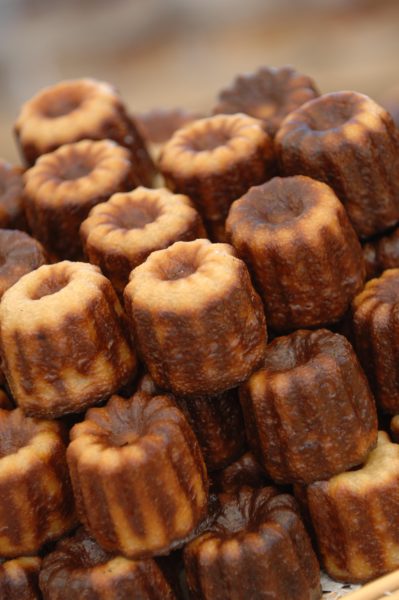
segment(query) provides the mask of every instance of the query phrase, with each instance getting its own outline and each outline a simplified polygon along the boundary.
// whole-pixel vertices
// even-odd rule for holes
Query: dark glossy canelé
[[[392,227],[399,221],[399,179],[397,175],[399,155],[399,141],[395,125],[390,114],[368,97],[357,92],[343,91],[326,94],[308,102],[287,116],[276,135],[276,150],[282,174],[288,175],[304,174],[329,184],[343,203],[356,232],[362,238],[366,238]]]
[[[232,205],[226,223],[227,236],[236,249],[239,256],[247,263],[257,289],[264,303],[269,327],[278,332],[282,332],[303,327],[318,326],[337,321],[343,316],[355,295],[362,289],[365,277],[365,267],[360,244],[342,205],[331,188],[325,184],[303,176],[277,177],[259,186],[253,187]]]
[[[223,600],[234,597],[241,600],[311,600],[319,600],[321,595],[319,566],[306,531],[299,516],[294,499],[288,495],[281,495],[273,488],[252,489],[245,487],[233,493],[220,494],[219,499],[221,506],[219,514],[209,530],[187,545],[184,552],[185,567],[189,590],[195,600]]]

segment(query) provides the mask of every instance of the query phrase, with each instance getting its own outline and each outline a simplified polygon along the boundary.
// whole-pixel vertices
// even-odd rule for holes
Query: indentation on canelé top
[[[38,431],[38,428],[34,420],[28,417],[24,417],[21,409],[16,409],[11,411],[0,409],[0,459],[15,453],[22,448],[28,445]]]
[[[53,295],[65,288],[69,283],[71,279],[70,276],[65,269],[55,269],[53,268],[46,273],[35,288],[30,292],[30,298],[33,300],[39,300],[46,296]]]
[[[307,121],[310,129],[321,132],[339,128],[343,126],[354,117],[355,117],[358,109],[358,101],[356,101],[349,95],[342,96],[334,95],[322,97],[307,104],[305,113],[307,117]]]
[[[364,292],[368,293],[368,297],[369,299],[373,297],[377,300],[385,304],[394,305],[399,304],[399,269],[390,269],[385,271],[381,277],[370,281],[366,286]]]
[[[307,364],[318,356],[322,352],[328,352],[328,347],[331,342],[334,344],[336,338],[342,338],[325,330],[321,330],[313,332],[304,330],[300,330],[288,336],[278,338],[271,343],[267,348],[263,367],[269,373],[283,373]]]
[[[60,165],[57,174],[60,179],[67,181],[71,181],[86,177],[92,172],[95,166],[89,156],[84,156],[76,154],[74,157],[73,153],[70,161],[63,161]]]
[[[266,223],[272,225],[278,225],[288,223],[294,220],[304,212],[305,208],[305,203],[309,195],[309,189],[304,189],[300,179],[294,178],[283,178],[275,177],[270,181],[260,186],[252,187],[244,197],[246,205],[246,216],[252,221],[261,225]]]
[[[201,263],[200,261],[199,252],[202,247],[196,244],[186,243],[170,246],[163,254],[158,255],[157,271],[160,279],[164,281],[173,281],[187,278],[195,273],[198,269]]]
[[[232,137],[232,133],[226,125],[225,123],[221,123],[216,126],[208,123],[208,126],[197,132],[195,137],[193,136],[189,137],[187,141],[187,148],[197,152],[206,151],[211,151],[221,146],[226,145]]]
[[[93,540],[81,530],[79,530],[77,535],[70,539],[62,542],[62,546],[60,550],[64,555],[65,561],[68,561],[68,569],[90,569],[104,564],[113,558],[110,554],[105,551]]]
[[[110,214],[110,221],[115,224],[118,228],[127,230],[136,229],[142,229],[147,225],[156,221],[162,212],[157,199],[148,197],[135,198],[134,200],[126,195],[126,201],[117,205],[115,203],[112,207],[112,211]]]
[[[40,98],[39,107],[40,112],[46,117],[50,119],[55,119],[69,114],[78,108],[79,108],[82,102],[82,90],[77,86],[71,86],[69,88],[55,89],[50,90]]]

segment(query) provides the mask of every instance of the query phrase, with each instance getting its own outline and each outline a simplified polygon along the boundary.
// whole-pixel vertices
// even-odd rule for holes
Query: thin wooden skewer
[[[373,582],[368,584],[360,589],[346,596],[345,599],[352,600],[399,600],[399,570],[380,578]]]

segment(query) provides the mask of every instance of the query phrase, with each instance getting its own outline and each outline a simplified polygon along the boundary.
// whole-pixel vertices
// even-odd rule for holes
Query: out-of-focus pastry
[[[23,168],[12,165],[0,158],[0,228],[22,229],[26,228],[26,220],[24,212],[23,199]]]
[[[287,116],[276,135],[276,149],[283,175],[303,174],[327,183],[332,187],[343,204],[356,231],[360,237],[365,238],[388,229],[399,221],[399,180],[398,173],[399,139],[392,117],[381,107],[365,95],[355,92],[346,91],[327,94],[308,102]]]
[[[81,411],[107,398],[133,377],[136,365],[136,358],[129,344],[122,309],[110,282],[93,265],[65,261],[52,265],[45,265],[23,277],[4,294],[0,307],[0,347],[4,371],[13,396],[18,405],[29,415],[52,418]]]
[[[23,557],[6,560],[0,560],[0,597],[4,600],[39,600],[41,597],[38,582],[39,572],[41,565],[41,559],[38,557]]]
[[[65,539],[59,542],[54,550],[44,558],[40,576],[40,586],[44,600],[70,600],[72,589],[74,595],[81,600],[85,599],[92,600],[128,600],[174,600],[175,596],[156,562],[152,559],[134,561],[121,556],[111,554],[103,550],[82,528],[73,537]]]
[[[0,299],[6,290],[16,283],[22,276],[38,268],[46,263],[46,256],[43,248],[41,244],[26,233],[16,230],[0,229]]]
[[[188,241],[207,237],[200,216],[187,196],[174,194],[165,188],[153,189],[140,187],[129,193],[114,194],[109,201],[95,206],[81,226],[80,231],[85,252],[90,262],[99,266],[104,274],[109,278],[118,292],[122,293],[129,280],[129,275],[133,268],[144,262],[153,251],[165,248],[177,241]]]
[[[399,269],[388,269],[380,277],[369,281],[362,292],[355,298],[352,304],[354,333],[357,354],[373,389],[377,403],[386,413],[394,414],[399,411],[399,365],[396,357],[399,351]]]
[[[76,522],[74,507],[65,454],[64,434],[59,424],[53,421],[40,420],[24,416],[22,409],[8,410],[0,410],[0,557],[17,557],[37,553],[45,543],[60,537],[75,526]]]
[[[25,160],[30,167],[40,155],[51,152],[62,145],[85,139],[100,140],[110,138],[131,151],[140,185],[151,185],[155,170],[142,138],[133,120],[128,114],[116,89],[107,83],[85,78],[87,79],[67,80],[43,89],[23,105],[15,125],[15,133]]]
[[[230,86],[220,91],[218,99],[219,101],[213,113],[245,113],[263,121],[265,129],[273,137],[285,116],[306,102],[319,96],[319,93],[313,80],[309,77],[299,73],[293,68],[288,66],[278,68],[270,67],[262,67],[253,73],[237,76]]]
[[[67,258],[77,260],[83,255],[79,235],[79,227],[93,206],[109,199],[114,193],[128,191],[134,188],[138,183],[129,151],[110,140],[95,141],[83,140],[76,143],[63,146],[55,151],[40,157],[34,166],[25,173],[25,206],[28,222],[34,236],[43,243],[47,250],[59,259]]]
[[[78,514],[82,523],[101,546],[108,551],[120,553],[132,558],[140,558],[167,553],[175,547],[181,546],[207,513],[208,486],[205,465],[196,439],[182,412],[178,408],[171,398],[164,396],[150,397],[146,394],[136,393],[129,401],[117,396],[112,397],[104,408],[90,409],[86,414],[85,420],[73,427],[67,454]]]
[[[386,433],[380,432],[376,449],[371,452],[365,463],[360,469],[348,471],[337,475],[328,481],[315,482],[306,488],[307,502],[323,563],[328,574],[335,580],[354,583],[362,583],[380,576],[399,567],[399,445],[391,443]]]
[[[223,224],[231,204],[253,185],[258,185],[271,177],[274,173],[274,153],[272,140],[264,130],[260,121],[243,114],[235,115],[219,115],[195,121],[177,131],[163,148],[160,158],[160,168],[168,187],[174,192],[188,195],[192,200],[203,217],[209,233],[214,241],[225,241],[223,237]]]
[[[337,321],[343,316],[355,295],[362,289],[365,277],[365,267],[360,244],[342,205],[331,188],[325,184],[303,176],[284,178],[277,177],[262,185],[251,188],[246,194],[232,205],[226,224],[227,236],[236,249],[238,254],[248,265],[256,286],[264,302],[269,327],[279,332],[305,327],[321,325]]]
[[[223,600],[234,597],[238,600],[252,599],[263,600],[319,600],[321,595],[319,566],[306,531],[299,516],[294,499],[288,495],[277,495],[276,489],[268,487],[256,490],[245,487],[234,493],[220,494],[221,510],[210,529],[186,546],[184,553],[186,573],[190,593],[198,600]]]
[[[255,373],[240,387],[240,397],[247,429],[247,439],[255,454],[271,478],[278,483],[306,483],[327,478],[364,462],[377,440],[377,420],[374,402],[367,380],[349,343],[343,336],[325,330],[311,331],[299,330],[287,336],[276,338],[267,348],[263,367]]]
[[[234,249],[226,244],[212,244],[207,240],[197,240],[192,242],[177,242],[168,248],[152,253],[145,263],[136,268],[131,274],[129,283],[124,292],[126,310],[137,347],[156,385],[179,396],[216,395],[234,387],[248,378],[253,371],[261,365],[265,350],[267,337],[264,313],[260,298],[253,289],[245,263],[234,256]]]

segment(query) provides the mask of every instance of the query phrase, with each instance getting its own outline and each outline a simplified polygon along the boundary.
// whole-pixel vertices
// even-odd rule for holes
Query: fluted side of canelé
[[[376,449],[371,452],[362,468],[337,475],[328,481],[315,482],[306,488],[307,501],[324,567],[330,576],[339,581],[361,583],[378,577],[399,567],[399,511],[399,445],[391,443],[386,433],[380,432]]]
[[[362,238],[371,236],[396,224],[399,220],[399,184],[397,173],[399,142],[392,117],[381,107],[365,95],[354,92],[337,92],[324,95],[308,102],[285,118],[276,136],[276,150],[282,172],[286,175],[303,174],[328,183],[334,190],[342,202],[357,233]]]
[[[253,277],[254,283],[264,302],[268,324],[274,330],[282,332],[303,327],[316,326],[339,320],[344,314],[354,296],[362,289],[365,276],[365,268],[360,244],[342,205],[330,187],[303,175],[285,178],[277,177],[260,186],[254,187],[232,205],[226,223],[227,235],[240,257],[246,262]]]
[[[279,128],[284,117],[306,102],[320,95],[313,80],[309,77],[299,73],[289,65],[280,68],[268,67],[262,67],[255,72],[236,77],[232,84],[220,92],[218,98],[219,102],[212,112],[228,114],[242,112],[262,120],[266,131],[273,137]]]
[[[130,193],[114,194],[108,202],[102,203],[93,208],[88,217],[81,225],[80,232],[85,252],[91,263],[100,266],[102,271],[111,281],[118,292],[122,293],[128,282],[131,270],[144,262],[151,252],[165,248],[177,241],[188,241],[206,237],[206,233],[200,216],[187,196],[174,194],[165,188],[149,189],[140,186]]]
[[[217,492],[234,492],[245,486],[253,488],[260,488],[265,486],[268,482],[266,474],[264,470],[251,452],[247,451],[240,458],[223,469],[217,472],[212,475],[212,481],[213,489]]]
[[[128,400],[113,396],[104,408],[88,410],[84,423],[75,425],[71,432],[71,442],[67,454],[78,514],[83,524],[101,546],[111,552],[118,552],[132,558],[140,558],[169,552],[172,548],[181,545],[206,515],[207,509],[207,479],[205,465],[196,439],[184,416],[172,399],[166,396],[151,397],[138,393]]]
[[[64,437],[62,431],[58,423],[25,417],[20,409],[10,410],[0,410],[0,557],[16,557],[37,553],[43,544],[51,540],[59,538],[74,526],[76,522],[72,492],[66,463]]]
[[[0,158],[0,228],[22,229],[26,228],[26,222],[23,203],[23,169],[18,166],[14,166],[5,161]]]
[[[109,140],[96,141],[88,140],[65,145],[52,152],[41,156],[33,167],[26,171],[25,176],[24,200],[27,219],[33,235],[40,240],[49,252],[59,259],[77,260],[82,257],[82,247],[79,235],[79,227],[94,206],[108,200],[114,193],[128,191],[135,187],[139,181],[134,171],[134,165],[130,151]]]
[[[232,462],[243,452],[245,444],[245,430],[237,390],[233,389],[216,396],[209,397],[203,396],[187,398],[175,397],[176,402],[185,415],[196,436],[202,452],[208,471],[213,471],[221,469]],[[138,390],[153,396],[163,393],[157,387],[148,374],[145,374],[139,383]]]
[[[185,569],[190,592],[195,600],[223,600],[227,597],[234,597],[241,600],[246,598],[286,600],[318,600],[321,596],[318,564],[306,532],[297,512],[295,501],[288,495],[274,495],[278,492],[269,487],[258,490],[242,488],[237,493],[219,495],[222,507],[221,511],[209,531],[188,544],[184,552]]]
[[[397,308],[399,295],[399,269],[389,269],[378,278],[369,281],[362,292],[355,298],[352,304],[353,324],[357,354],[373,390],[378,405],[387,413],[394,414],[399,411],[399,370],[397,357],[399,350],[399,321]]]
[[[252,286],[245,263],[234,256],[233,247],[223,244],[212,244],[206,240],[197,240],[192,242],[177,242],[168,248],[151,254],[147,261],[132,272],[129,283],[124,292],[125,306],[136,344],[151,376],[159,387],[170,390],[178,396],[216,395],[234,387],[247,378],[260,364],[263,358],[266,344],[266,327],[262,304]]]
[[[0,299],[5,291],[15,283],[24,275],[42,266],[46,261],[46,256],[42,245],[36,240],[24,232],[16,230],[0,229]]]
[[[218,115],[195,121],[177,131],[163,148],[160,159],[160,168],[168,186],[172,191],[189,196],[202,216],[209,230],[214,230],[213,222],[217,223],[219,227],[226,217],[231,203],[245,192],[252,185],[256,185],[270,178],[274,173],[274,153],[272,140],[264,130],[261,122],[246,115]]]
[[[124,325],[124,314],[110,282],[102,275],[97,267],[83,263],[64,262],[51,265],[45,265],[23,277],[4,294],[0,307],[0,348],[4,371],[15,401],[29,415],[53,418],[64,414],[80,412],[114,393],[135,374],[136,358],[129,344]]]
[[[385,270],[399,267],[399,227],[391,233],[378,238],[363,245],[363,252],[366,264],[368,279],[378,277]]]
[[[376,443],[377,435],[377,421],[374,401],[366,379],[350,343],[342,336],[325,330],[309,331],[300,330],[287,336],[277,338],[268,346],[263,368],[256,372],[240,387],[240,398],[243,409],[249,443],[267,472],[274,481],[282,483],[307,483],[323,479],[362,463]]]
[[[81,528],[73,537],[60,541],[53,552],[45,557],[40,574],[40,586],[44,600],[70,600],[71,588],[79,599],[92,600],[108,599],[116,600],[124,598],[131,600],[174,600],[175,597],[161,571],[153,559],[136,561],[107,553]]]
[[[39,600],[40,596],[38,581],[39,572],[42,560],[38,557],[22,557],[5,561],[0,563],[0,598],[7,600]]]
[[[28,165],[32,166],[40,155],[53,151],[62,145],[86,139],[98,140],[111,139],[128,148],[132,152],[137,175],[141,184],[151,185],[155,169],[144,142],[132,118],[128,115],[117,91],[109,84],[91,79],[81,79],[62,82],[42,90],[23,105],[15,125],[15,132],[21,153]]]

